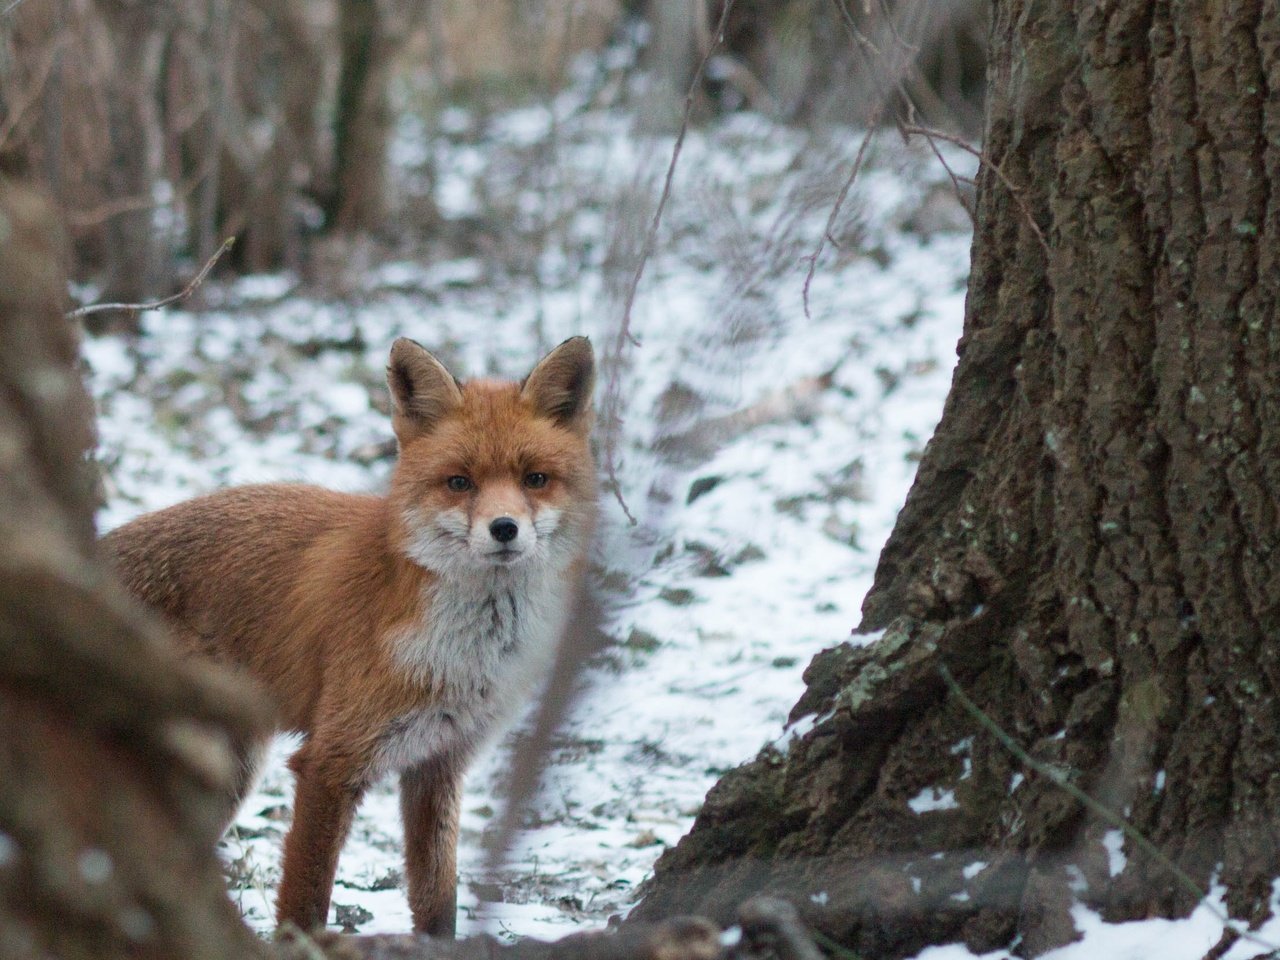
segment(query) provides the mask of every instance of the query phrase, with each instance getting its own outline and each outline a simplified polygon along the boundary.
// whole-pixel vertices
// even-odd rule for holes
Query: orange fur
[[[339,852],[367,784],[387,771],[400,773],[410,903],[416,931],[450,935],[454,929],[458,811],[462,772],[473,751],[542,678],[564,624],[594,522],[595,476],[588,442],[593,365],[588,341],[575,337],[546,356],[522,384],[481,380],[461,386],[426,350],[406,339],[395,342],[388,371],[400,455],[386,496],[351,495],[300,484],[271,484],[228,489],[140,517],[103,538],[127,587],[169,621],[180,644],[244,670],[275,700],[282,729],[303,733],[306,741],[289,762],[297,778],[293,824],[287,836],[276,918],[309,929],[325,921]],[[244,756],[245,773],[230,815],[252,781],[253,755]]]

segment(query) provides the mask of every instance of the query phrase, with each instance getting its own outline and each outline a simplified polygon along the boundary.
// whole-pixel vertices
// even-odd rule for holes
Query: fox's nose
[[[499,517],[491,522],[489,528],[491,536],[500,543],[507,543],[515,539],[519,533],[519,527],[516,521],[510,517]]]

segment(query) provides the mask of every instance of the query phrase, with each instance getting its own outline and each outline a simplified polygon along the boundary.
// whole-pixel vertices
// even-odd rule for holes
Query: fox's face
[[[593,362],[589,342],[575,337],[548,354],[522,384],[484,380],[460,384],[423,347],[403,338],[394,344],[387,376],[395,405],[394,423],[401,455],[392,481],[391,500],[401,526],[403,552],[421,566],[447,576],[534,565],[563,569],[582,551],[594,516],[595,476],[589,448]]]

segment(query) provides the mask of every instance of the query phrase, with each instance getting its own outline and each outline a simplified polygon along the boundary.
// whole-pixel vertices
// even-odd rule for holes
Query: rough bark
[[[220,828],[220,795],[235,774],[233,748],[265,720],[256,701],[220,673],[180,659],[160,631],[93,560],[93,484],[84,455],[92,440],[91,405],[78,378],[75,330],[62,318],[66,303],[65,257],[50,207],[25,190],[0,182],[0,455],[0,700],[0,956],[251,958],[262,950],[229,901],[212,845]]]
[[[716,785],[692,833],[662,859],[636,919],[692,910],[720,917],[748,891],[785,890],[829,936],[863,954],[906,955],[929,943],[960,939],[979,949],[1013,944],[1030,956],[1075,937],[1068,907],[1079,899],[1114,919],[1187,912],[1196,898],[1126,840],[1127,865],[1113,877],[1102,838],[1113,829],[1049,781],[1024,768],[963,708],[938,675],[944,663],[988,715],[1040,759],[1072,771],[1073,782],[1127,819],[1204,888],[1217,877],[1233,915],[1255,923],[1269,914],[1273,878],[1280,874],[1280,703],[1280,578],[1275,572],[1280,455],[1280,336],[1274,322],[1280,273],[1280,7],[1257,0],[1173,4],[1143,0],[998,0],[994,9],[985,150],[966,319],[952,391],[865,603],[862,631],[886,630],[874,646],[840,646],[815,658],[793,717],[815,721],[786,755],[769,750]],[[954,807],[917,814],[907,804],[925,790],[954,791]]]

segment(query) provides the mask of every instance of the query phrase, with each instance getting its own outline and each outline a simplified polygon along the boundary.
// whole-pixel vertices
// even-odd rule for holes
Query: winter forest
[[[572,958],[932,960],[1249,958],[1280,955],[1280,579],[1269,564],[1280,543],[1280,10],[1264,0],[272,0],[0,0],[0,958]],[[548,664],[481,747],[454,763],[458,705],[429,684],[433,712],[396,714],[369,750],[428,759],[328,784],[317,745],[362,743],[355,719],[374,714],[382,660],[351,639],[394,590],[392,573],[363,576],[338,546],[359,517],[392,517],[381,572],[413,567],[397,531],[448,495],[480,504],[489,487],[453,474],[398,515],[404,478],[492,377],[543,419],[509,443],[592,422],[564,397],[584,388],[582,336],[594,355],[593,500],[536,471],[516,479],[540,538],[580,515],[592,538],[546,585],[566,625],[540,608],[444,602],[446,573],[414,567],[429,650],[449,625],[483,646],[547,622]],[[301,595],[314,646],[269,602],[261,634],[353,712],[304,734],[272,732],[303,707],[269,693],[273,667],[225,661],[212,624],[255,624],[257,597],[285,578],[295,555],[330,558]],[[164,555],[139,549],[140,591],[116,547],[155,511],[244,484],[328,487],[285,514],[201,514]],[[288,920],[306,884],[331,892],[322,925]],[[186,569],[208,613],[171,615],[169,586]],[[484,517],[482,539],[527,550],[518,521]],[[426,899],[450,918],[423,937]],[[306,843],[335,836],[336,865]]]

